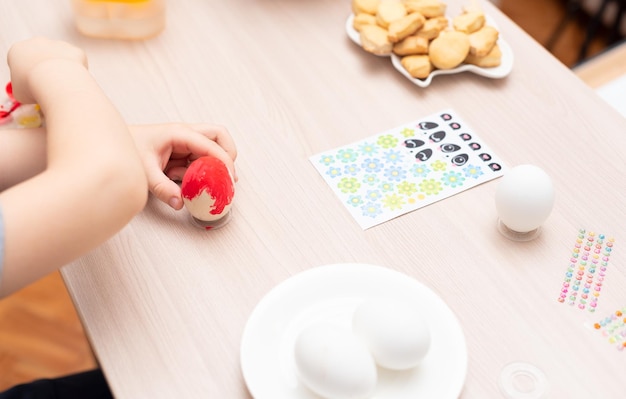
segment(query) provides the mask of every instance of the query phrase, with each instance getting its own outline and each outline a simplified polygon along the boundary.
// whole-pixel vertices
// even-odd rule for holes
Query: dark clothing
[[[101,370],[98,369],[58,378],[37,380],[29,383],[18,385],[4,392],[0,393],[0,399],[104,399],[112,399],[113,397],[108,386],[105,378]]]

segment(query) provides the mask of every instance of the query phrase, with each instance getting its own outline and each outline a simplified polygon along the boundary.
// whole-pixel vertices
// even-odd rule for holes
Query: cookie
[[[381,0],[352,0],[352,10],[355,15],[362,13],[366,13],[368,14],[375,15],[378,9]]]
[[[386,28],[388,27],[390,23],[407,15],[408,13],[403,3],[393,0],[387,0],[381,2],[378,7],[376,15],[377,22],[381,27]]]
[[[366,25],[361,27],[360,36],[361,46],[366,51],[378,55],[387,55],[391,53],[393,45],[388,39],[388,31],[385,29],[377,25]]]
[[[418,30],[417,35],[425,38],[431,40],[437,37],[439,33],[448,27],[449,23],[448,19],[444,16],[439,16],[441,17],[436,17],[427,19],[424,23],[422,27]]]
[[[393,52],[398,55],[402,56],[411,55],[428,54],[429,40],[425,38],[418,35],[412,35],[393,45]]]
[[[486,56],[480,57],[470,54],[466,58],[464,62],[468,64],[477,65],[475,66],[486,68],[496,67],[501,65],[501,61],[502,55],[499,45],[495,44],[492,49]]]
[[[409,55],[411,56],[406,56],[401,59],[401,64],[413,78],[424,79],[432,72],[433,68],[428,55]]]
[[[353,20],[353,27],[356,31],[360,32],[362,27],[366,25],[376,25],[376,18],[374,15],[366,13],[358,13],[360,14],[356,14]]]
[[[405,0],[404,4],[408,12],[418,12],[422,14],[425,18],[433,18],[441,16],[444,16],[446,9],[446,4],[440,1],[436,0]]]
[[[447,30],[440,33],[440,35],[431,42],[429,48],[429,54],[431,62],[436,68],[443,69],[451,69],[456,67],[464,61],[469,53],[470,45],[468,35],[459,31]]]
[[[423,26],[425,19],[420,13],[411,13],[399,19],[393,21],[389,24],[388,29],[388,38],[392,43],[396,43],[405,38],[415,33],[419,29]]]
[[[459,15],[453,18],[453,22],[452,23],[455,30],[463,32],[469,34],[474,32],[480,29],[484,26],[485,22],[485,18],[484,14],[480,11],[471,11]]]
[[[479,30],[470,34],[469,36],[470,46],[470,54],[474,55],[478,57],[483,57],[490,53],[490,52],[496,43],[498,39],[499,33],[493,26],[486,25]]]

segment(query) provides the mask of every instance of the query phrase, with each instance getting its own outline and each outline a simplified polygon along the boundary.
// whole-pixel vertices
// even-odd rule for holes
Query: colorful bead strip
[[[607,270],[615,239],[611,238],[607,239],[604,234],[596,235],[593,231],[588,232],[584,229],[580,229],[573,248],[558,300],[560,302],[575,306],[582,310],[586,308],[591,312],[595,311]]]
[[[593,325],[594,329],[601,332],[604,337],[607,338],[609,343],[616,346],[617,350],[623,351],[626,347],[626,307],[624,307],[616,311],[599,321]]]

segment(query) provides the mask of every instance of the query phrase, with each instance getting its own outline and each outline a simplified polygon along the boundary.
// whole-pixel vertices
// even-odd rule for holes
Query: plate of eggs
[[[292,276],[275,287],[262,298],[249,317],[242,335],[240,357],[242,373],[249,391],[255,399],[405,399],[423,398],[456,399],[460,395],[466,378],[468,357],[465,338],[458,319],[444,301],[431,290],[410,276],[386,267],[357,263],[341,263],[316,267]]]
[[[480,9],[476,7],[467,8],[461,13],[450,18],[446,14],[446,4],[438,0],[352,0],[352,12],[346,22],[346,31],[349,38],[367,52],[379,56],[390,57],[394,68],[417,86],[428,87],[435,76],[442,75],[456,74],[467,71],[492,79],[504,78],[511,72],[513,65],[513,51],[506,41],[501,37],[495,22]]]

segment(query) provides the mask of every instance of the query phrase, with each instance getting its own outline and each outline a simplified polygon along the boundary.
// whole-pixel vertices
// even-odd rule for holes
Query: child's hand
[[[129,126],[140,154],[148,180],[150,192],[163,202],[178,210],[183,207],[181,190],[176,181],[181,181],[189,163],[199,157],[208,155],[219,159],[226,164],[234,179],[237,180],[234,164],[237,154],[234,142],[226,129],[220,126],[205,124],[159,124],[155,125],[143,125]]]
[[[78,63],[87,68],[87,59],[84,51],[66,42],[53,40],[41,37],[36,37],[15,43],[8,52],[7,60],[11,73],[11,80],[13,88],[13,94],[17,101],[28,104],[36,102],[29,84],[29,78],[30,74],[34,68],[45,61],[54,60],[64,60]]]

